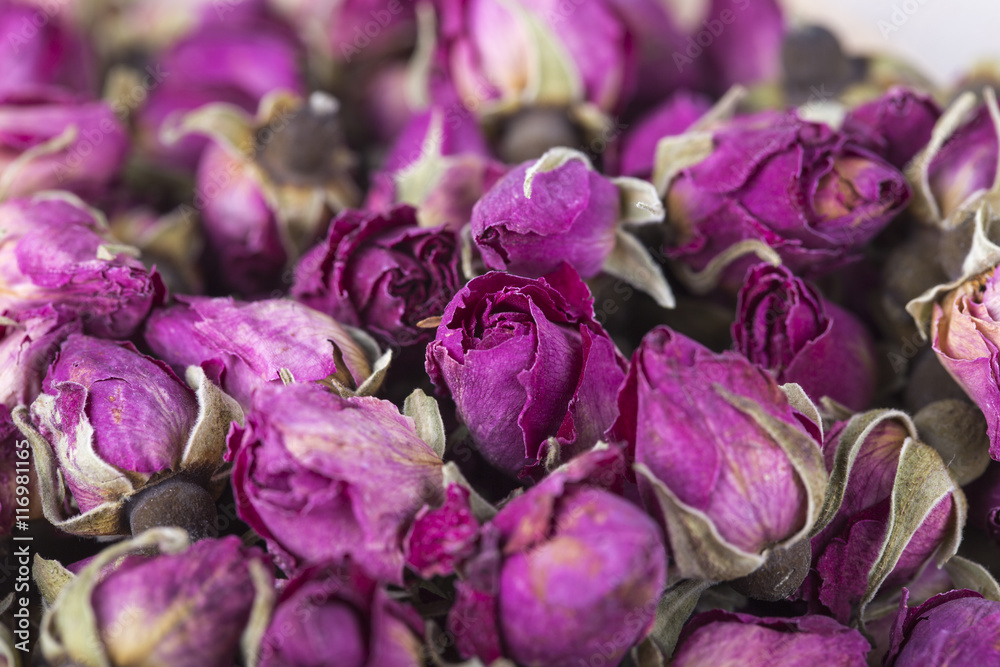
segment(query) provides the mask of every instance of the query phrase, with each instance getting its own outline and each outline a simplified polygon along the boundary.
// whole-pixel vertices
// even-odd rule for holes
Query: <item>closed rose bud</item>
[[[671,175],[669,159],[661,165],[653,181],[666,192],[667,216],[673,229],[668,253],[687,267],[683,275],[695,290],[706,291],[720,283],[731,292],[738,287],[747,268],[760,259],[787,265],[794,273],[807,277],[820,275],[857,258],[859,249],[878,234],[909,201],[910,190],[903,173],[853,141],[851,136],[822,124],[802,120],[793,112],[767,112],[737,118],[713,127],[706,158],[694,166]]]
[[[825,616],[811,615],[789,618],[768,618],[729,612],[718,609],[696,615],[684,626],[670,664],[679,667],[690,667],[713,664],[739,664],[746,667],[769,667],[820,664],[838,665],[844,667],[866,667],[870,644],[858,630],[846,627]]]
[[[641,119],[637,124],[626,133],[622,142],[620,168],[621,174],[643,178],[649,178],[654,172],[656,147],[660,139],[681,134],[702,117],[711,107],[710,99],[701,95],[681,91],[675,94]]]
[[[197,393],[182,382],[165,363],[139,353],[131,343],[104,340],[71,333],[61,345],[45,377],[42,394],[31,404],[29,423],[23,414],[16,423],[30,440],[39,464],[45,517],[68,532],[87,534],[128,534],[126,504],[138,502],[135,496],[151,482],[175,472],[204,489],[203,494],[222,489],[211,480],[223,463],[225,433],[231,421],[243,419],[238,407],[211,385],[206,386],[203,374],[191,376],[192,384],[201,379]],[[80,516],[62,517],[63,482],[71,493]],[[219,428],[221,432],[209,433],[209,427]],[[50,467],[58,466],[58,477]]]
[[[410,204],[417,209],[417,218],[422,226],[445,225],[458,231],[470,220],[474,205],[507,170],[506,166],[492,158],[474,116],[456,103],[447,105],[437,104],[427,111],[412,115],[393,147],[380,171],[374,174],[365,205],[366,209],[383,212],[397,202]]]
[[[200,12],[200,24],[174,44],[139,76],[148,82],[148,98],[136,111],[137,148],[149,162],[166,167],[188,171],[197,167],[199,157],[209,142],[205,137],[187,136],[176,142],[164,142],[162,133],[172,127],[178,117],[212,103],[224,103],[253,114],[264,98],[275,90],[301,94],[305,91],[301,66],[302,48],[289,28],[262,11],[239,11],[227,17],[222,13],[241,6],[265,3],[214,3]]]
[[[230,104],[209,105],[182,117],[167,134],[173,139],[197,133],[213,137],[214,145],[206,150],[199,164],[196,179],[195,203],[200,210],[209,254],[219,255],[214,277],[221,287],[252,298],[288,284],[291,273],[283,274],[324,232],[332,214],[359,203],[360,195],[350,172],[355,159],[346,146],[338,114],[339,102],[324,93],[313,93],[307,101],[279,91],[265,99],[256,118]]]
[[[252,406],[254,392],[270,384],[283,384],[282,372],[287,371],[298,382],[331,381],[355,389],[363,385],[373,372],[366,351],[344,327],[327,315],[291,300],[279,299],[243,303],[228,297],[212,298],[191,296],[178,298],[174,306],[153,312],[146,326],[145,340],[156,356],[179,370],[193,365],[202,367],[206,373],[247,410]]]
[[[471,509],[470,490],[458,484],[447,485],[445,502],[439,508],[423,507],[417,515],[407,539],[407,566],[427,580],[434,576],[448,576],[474,555],[479,537],[479,523]]]
[[[490,463],[513,476],[539,475],[551,447],[558,447],[562,461],[594,445],[616,416],[615,397],[628,365],[605,330],[594,319],[591,294],[575,271],[565,264],[557,271],[539,280],[492,272],[471,280],[447,306],[435,340],[427,346],[426,369],[439,392],[449,394],[456,403],[458,416],[468,427],[476,447]]]
[[[864,617],[864,608],[877,592],[908,584],[934,559],[940,567],[956,550],[967,514],[965,498],[937,451],[920,441],[913,422],[899,411],[878,410],[856,415],[851,421],[839,423],[827,435],[823,453],[831,478],[831,489],[821,528],[812,539],[813,567],[801,590],[801,595],[845,624]]]
[[[37,309],[14,313],[0,327],[0,403],[11,409],[19,405],[31,403],[41,391],[42,383],[51,362],[64,339],[72,333],[81,332],[80,320],[61,317],[51,306],[47,305]]]
[[[349,564],[341,567],[312,567],[288,582],[282,589],[260,647],[259,667],[301,667],[330,663],[331,647],[336,647],[336,664],[346,667],[419,667],[425,664],[422,657],[423,622],[415,611],[392,599],[384,586],[369,578],[356,566]]]
[[[702,34],[707,32],[713,38],[705,49],[707,65],[702,84],[715,94],[721,94],[734,85],[777,82],[782,72],[782,49],[785,32],[785,23],[780,2],[776,0],[760,0],[744,3],[727,0],[712,0],[707,17],[695,27],[689,42],[700,46],[703,40]],[[678,63],[676,54],[673,60]]]
[[[941,364],[984,413],[987,419],[991,458],[1000,461],[1000,424],[996,417],[996,406],[1000,396],[1000,386],[993,370],[998,357],[997,346],[1000,340],[997,324],[1000,320],[1000,276],[994,268],[984,274],[965,281],[947,292],[934,303],[930,327],[930,336],[933,348]]]
[[[403,416],[391,403],[368,397],[344,399],[316,386],[296,383],[283,387],[269,387],[258,391],[254,410],[247,415],[247,428],[234,431],[229,440],[234,457],[233,482],[240,517],[263,537],[284,571],[292,572],[309,565],[351,558],[378,580],[401,583],[404,564],[403,540],[416,514],[426,504],[439,505],[443,499],[442,461],[419,436],[411,419]]]
[[[60,10],[44,5],[34,8],[27,2],[5,0],[0,6],[0,61],[7,63],[0,75],[0,94],[36,89],[49,86],[59,87],[92,96],[97,91],[97,71],[92,52],[86,43],[63,18],[54,13]]]
[[[5,93],[0,98],[0,186],[5,196],[28,196],[44,190],[66,190],[88,197],[102,196],[124,166],[128,145],[126,130],[107,103],[79,97],[54,89],[28,90]]]
[[[159,275],[134,258],[135,249],[115,243],[99,221],[98,214],[73,197],[56,194],[47,194],[25,199],[9,200],[0,205],[0,284],[3,288],[0,298],[0,310],[11,314],[50,305],[63,319],[80,318],[87,333],[108,338],[126,338],[133,334],[154,305],[160,304],[164,296],[164,288]]]
[[[156,529],[131,540],[108,547],[66,583],[54,605],[46,608],[38,650],[48,664],[98,664],[116,667],[138,664],[167,664],[179,667],[227,667],[240,661],[242,639],[265,621],[273,591],[272,567],[262,550],[243,546],[237,537],[203,540],[188,547],[184,534],[174,529]],[[79,621],[82,612],[91,620],[83,625]]]
[[[629,374],[619,396],[620,417],[607,436],[612,440],[626,442],[634,456],[640,491],[647,507],[660,520],[669,538],[671,553],[682,576],[718,581],[740,578],[763,566],[772,547],[787,548],[806,538],[817,517],[827,483],[819,445],[806,430],[782,389],[769,374],[733,352],[717,354],[663,326],[648,332],[633,358]]]
[[[927,665],[994,665],[1000,658],[1000,650],[995,639],[1000,631],[1000,602],[985,598],[979,593],[969,590],[955,590],[937,595],[915,608],[907,608],[908,593],[905,587],[892,632],[890,650],[883,663],[887,667],[915,667]]]
[[[457,582],[457,600],[448,617],[448,627],[462,656],[480,658],[486,665],[503,656],[520,664],[566,667],[585,664],[596,655],[614,665],[649,633],[666,580],[666,554],[658,527],[640,508],[605,488],[622,475],[621,453],[615,449],[585,453],[505,505],[483,531],[483,542],[476,558],[465,566],[466,576]]]
[[[925,147],[930,140],[932,131],[941,113],[941,108],[929,95],[904,87],[894,87],[881,97],[849,111],[844,120],[842,129],[879,155],[896,168],[903,169],[917,153]]]
[[[297,267],[292,292],[296,299],[348,325],[363,328],[387,344],[405,346],[426,342],[433,337],[433,329],[420,329],[417,325],[424,319],[441,315],[447,304],[464,282],[459,275],[460,250],[458,234],[445,228],[421,228],[417,223],[415,208],[406,205],[396,207],[383,214],[370,214],[359,211],[346,211],[333,220],[326,239],[303,257]]]
[[[876,369],[874,342],[865,327],[854,315],[823,298],[815,287],[796,277],[786,268],[762,264],[751,268],[738,295],[737,318],[731,329],[735,348],[752,362],[770,371],[779,383],[797,383],[814,402],[826,396],[854,410],[862,410],[868,406],[874,390]]]

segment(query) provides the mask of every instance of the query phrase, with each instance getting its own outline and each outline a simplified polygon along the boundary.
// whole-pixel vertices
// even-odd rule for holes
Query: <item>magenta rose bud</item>
[[[903,169],[917,153],[925,147],[930,140],[934,126],[941,114],[941,108],[929,95],[899,86],[891,89],[881,97],[851,110],[844,119],[842,129],[898,169]]]
[[[904,588],[891,636],[891,646],[883,662],[886,667],[916,667],[926,665],[991,665],[1000,659],[1000,650],[995,639],[1000,631],[1000,602],[988,599],[971,590],[954,590],[936,595],[917,607],[907,608],[908,591]]]
[[[986,417],[990,442],[990,455],[995,460],[1000,460],[1000,423],[995,406],[1000,399],[1000,387],[994,369],[1000,356],[997,347],[1000,337],[997,331],[997,323],[1000,319],[1000,273],[993,269],[986,273],[966,281],[945,294],[933,307],[930,331],[931,343],[940,363],[980,408]]]
[[[665,198],[673,230],[667,253],[687,266],[690,285],[703,292],[719,284],[735,292],[749,266],[760,259],[787,265],[794,273],[808,277],[820,275],[858,258],[859,249],[877,235],[908,202],[912,193],[903,174],[875,154],[856,144],[850,136],[822,124],[801,120],[794,111],[766,112],[737,118],[713,128],[713,145],[707,158],[673,178],[660,174],[657,179],[660,188],[670,187]]]
[[[415,516],[424,505],[439,505],[444,498],[442,461],[418,435],[412,420],[401,415],[391,403],[368,397],[344,399],[314,385],[297,383],[282,387],[270,387],[259,390],[254,410],[249,413],[246,428],[233,431],[229,443],[234,456],[233,481],[240,517],[262,536],[286,573],[309,565],[351,558],[378,580],[401,583],[405,560],[403,540]]]
[[[465,566],[466,574],[457,584],[457,600],[448,617],[448,626],[463,657],[478,657],[487,664],[502,656],[521,664],[567,667],[587,662],[592,655],[600,655],[610,664],[616,664],[632,646],[639,643],[651,629],[657,604],[666,582],[667,558],[659,528],[640,508],[605,488],[620,481],[623,468],[620,450],[608,449],[584,453],[520,496],[508,502],[484,529],[480,553]]]
[[[265,554],[257,548],[243,546],[237,537],[202,540],[188,547],[183,534],[173,528],[148,531],[137,538],[108,547],[64,584],[55,604],[46,609],[38,651],[48,664],[100,664],[116,666],[135,664],[157,664],[181,667],[225,667],[242,662],[241,642],[261,619],[273,586],[272,567]],[[90,623],[79,624],[81,610],[86,610]]]
[[[0,310],[12,313],[50,305],[62,318],[80,318],[87,333],[106,338],[126,338],[133,334],[153,307],[162,301],[165,290],[159,275],[134,258],[135,249],[117,244],[96,217],[96,213],[74,197],[49,194],[30,198],[9,200],[0,205],[0,282],[4,287],[0,300]]]
[[[691,667],[714,664],[737,664],[747,667],[769,667],[825,664],[846,667],[863,667],[867,665],[866,657],[871,648],[864,636],[857,630],[849,628],[826,616],[812,615],[789,618],[765,618],[717,609],[696,615],[683,628],[670,664],[677,667]]]
[[[453,397],[460,418],[468,427],[476,447],[491,464],[513,476],[539,475],[550,448],[557,446],[563,461],[595,444],[617,415],[614,399],[628,365],[605,330],[594,319],[591,294],[576,272],[564,264],[559,270],[541,279],[529,279],[495,271],[474,279],[461,289],[445,310],[436,338],[427,346],[426,369],[439,392]],[[512,416],[508,419],[496,419],[499,414]]]
[[[773,548],[786,549],[806,538],[817,517],[827,483],[819,445],[807,431],[772,376],[734,352],[717,354],[662,325],[648,333],[634,354],[629,374],[618,398],[620,415],[607,437],[627,443],[635,461],[640,493],[653,515],[658,517],[670,540],[671,554],[683,576],[717,581],[741,578],[763,566]],[[754,471],[768,471],[765,477]]]
[[[897,411],[882,410],[857,415],[852,422],[840,422],[827,434],[824,455],[827,468],[838,482],[832,508],[836,511],[812,539],[813,567],[801,590],[801,596],[844,624],[863,616],[864,607],[878,591],[909,584],[933,559],[941,566],[956,549],[967,514],[965,498],[937,451],[919,440],[915,427],[906,415]]]
[[[464,282],[459,274],[460,252],[458,234],[443,227],[423,228],[418,225],[414,208],[402,204],[381,215],[352,210],[343,212],[332,222],[327,238],[302,258],[297,266],[292,292],[296,299],[348,325],[362,328],[390,345],[406,346],[426,342],[433,337],[433,329],[422,329],[417,326],[424,319],[441,315],[448,303]]]
[[[439,508],[423,507],[417,515],[407,540],[407,566],[427,580],[436,575],[447,576],[455,572],[461,565],[475,554],[479,536],[479,523],[472,511],[469,490],[458,484],[449,484],[447,488],[445,501]]]
[[[90,95],[97,93],[97,70],[91,49],[80,35],[46,4],[34,8],[31,3],[15,0],[4,0],[0,5],[0,62],[7,63],[0,75],[0,94],[27,91],[52,86]]]
[[[974,110],[966,123],[957,128],[926,165],[926,178],[933,204],[938,209],[935,218],[946,219],[957,213],[979,195],[993,186],[997,171],[998,145],[997,128],[986,104],[981,104]]]
[[[732,327],[735,348],[752,362],[770,371],[781,384],[792,382],[800,385],[809,397],[816,402],[826,395],[851,409],[861,411],[869,405],[875,386],[876,366],[874,342],[865,327],[855,316],[823,298],[815,287],[796,277],[786,267],[761,264],[750,269],[737,300],[737,318]]]
[[[493,159],[475,117],[456,103],[435,105],[427,111],[412,115],[394,144],[380,171],[374,174],[365,205],[367,209],[380,212],[388,210],[397,202],[410,204],[417,208],[417,218],[422,226],[445,225],[458,231],[470,220],[474,205],[506,171],[507,167]]]
[[[76,96],[54,89],[28,89],[0,94],[0,175],[5,183],[4,196],[28,196],[44,190],[66,190],[91,198],[105,194],[109,185],[118,175],[124,164],[128,147],[127,131],[107,103]]]
[[[649,178],[654,170],[657,143],[664,137],[680,135],[705,114],[711,107],[711,100],[702,95],[682,91],[675,94],[645,116],[632,128],[626,133],[622,142],[620,168],[621,174],[642,178]]]
[[[356,565],[348,564],[341,567],[312,567],[288,582],[282,589],[260,647],[260,667],[301,667],[330,664],[331,647],[336,647],[336,664],[345,667],[421,667],[424,663],[422,655],[423,623],[415,611],[392,599],[384,586],[369,578]]]
[[[337,351],[350,377],[344,379],[355,387],[361,386],[372,372],[365,352],[346,329],[332,318],[304,305],[287,299],[241,302],[228,297],[214,298],[190,296],[178,297],[176,305],[153,312],[147,324],[144,339],[155,355],[180,370],[192,365],[199,366],[246,409],[251,408],[255,391],[271,384],[282,384],[281,371],[286,370],[299,382],[322,381],[338,374]]]
[[[258,12],[244,12],[226,17],[219,16],[220,10],[230,9],[230,4],[204,8],[201,24],[172,45],[155,64],[146,69],[151,81],[148,100],[137,111],[136,125],[139,148],[157,165],[192,171],[208,142],[204,137],[188,136],[175,143],[163,143],[161,132],[186,113],[212,103],[227,103],[253,114],[266,95],[277,90],[300,94],[305,92],[302,70],[303,49],[290,29],[272,16],[257,16]]]
[[[708,16],[696,29],[690,43],[700,44],[704,40],[703,33],[713,38],[703,53],[707,60],[706,79],[710,81],[713,92],[721,94],[734,85],[776,82],[781,77],[782,65],[781,55],[785,30],[784,19],[780,3],[776,0],[712,0]]]

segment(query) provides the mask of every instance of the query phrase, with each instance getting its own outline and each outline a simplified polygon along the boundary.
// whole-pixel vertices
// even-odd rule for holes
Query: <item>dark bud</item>
[[[212,496],[201,486],[181,476],[175,476],[147,486],[129,499],[126,510],[132,534],[137,535],[150,528],[171,526],[181,528],[187,531],[192,541],[218,536],[217,523],[217,510]]]
[[[729,582],[729,586],[737,592],[750,598],[761,601],[776,602],[785,599],[799,588],[810,568],[812,558],[811,543],[809,539],[805,538],[786,548],[772,548],[764,565],[749,575]]]

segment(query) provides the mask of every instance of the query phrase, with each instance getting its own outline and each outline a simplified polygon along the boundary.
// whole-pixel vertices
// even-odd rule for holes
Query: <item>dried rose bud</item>
[[[469,282],[447,306],[435,340],[427,346],[426,369],[439,392],[449,394],[456,403],[459,418],[467,425],[477,449],[491,464],[513,476],[541,474],[545,457],[554,455],[551,449],[556,446],[563,461],[593,446],[616,417],[614,398],[628,366],[605,330],[594,319],[591,294],[575,271],[566,265],[542,279],[528,279],[494,271]],[[500,415],[510,415],[510,419],[496,419]]]
[[[176,294],[199,294],[204,292],[203,272],[199,261],[204,245],[201,229],[193,212],[181,206],[165,214],[147,205],[138,204],[120,208],[109,216],[109,224],[115,238],[142,251],[142,261],[148,266],[157,268],[170,292]]]
[[[422,329],[417,326],[424,319],[441,315],[448,303],[464,282],[460,275],[460,247],[458,234],[445,228],[422,228],[418,226],[415,209],[402,204],[381,215],[351,210],[342,213],[332,222],[327,238],[302,258],[297,267],[292,292],[296,299],[348,325],[361,327],[389,345],[406,346],[426,342],[433,337],[433,329]]]
[[[0,190],[4,196],[28,196],[44,190],[66,190],[88,197],[97,197],[105,193],[124,165],[128,146],[127,132],[107,103],[76,96],[54,89],[30,89],[5,93],[0,98]]]
[[[384,586],[371,579],[355,566],[350,564],[340,567],[314,567],[306,570],[286,584],[282,589],[260,647],[259,667],[280,667],[330,664],[331,647],[336,647],[336,664],[348,667],[421,667],[424,663],[422,653],[423,623],[415,611],[392,599]]]
[[[569,263],[583,278],[591,278],[603,270],[650,293],[663,307],[672,307],[675,299],[658,266],[642,244],[624,229],[624,223],[660,223],[664,212],[654,189],[648,182],[628,177],[609,179],[594,169],[588,158],[580,152],[564,148],[553,148],[536,161],[526,162],[508,172],[474,206],[471,222],[471,233],[487,267],[529,277],[538,277],[556,270],[562,262]]]
[[[9,200],[0,205],[0,284],[3,288],[0,298],[0,310],[11,314],[50,305],[63,319],[80,318],[87,333],[108,338],[126,338],[134,333],[152,307],[161,302],[164,296],[164,288],[158,273],[148,270],[134,257],[136,249],[117,244],[104,228],[100,214],[73,197],[57,193],[50,193],[29,198]]]
[[[696,616],[685,625],[670,664],[679,667],[715,664],[737,664],[747,667],[770,667],[778,665],[790,665],[834,664],[844,667],[867,667],[866,657],[871,648],[863,635],[857,630],[846,627],[825,616],[811,615],[792,618],[765,618],[716,609]]]
[[[403,416],[391,403],[368,397],[344,399],[316,386],[296,383],[283,387],[265,387],[256,394],[255,408],[248,415],[246,428],[233,431],[229,442],[234,455],[233,483],[240,517],[263,537],[283,570],[290,573],[309,565],[351,558],[378,580],[401,583],[405,559],[403,540],[417,512],[426,504],[439,505],[443,499],[442,459],[419,436],[411,419]]]
[[[827,396],[855,411],[866,409],[872,397],[876,378],[876,366],[874,342],[864,325],[852,314],[823,298],[815,287],[796,277],[787,268],[760,264],[750,269],[738,296],[737,318],[732,327],[735,348],[752,362],[770,371],[781,384],[792,382],[800,385],[809,397],[815,401]]]
[[[934,303],[930,329],[932,346],[941,364],[986,415],[990,445],[990,455],[995,460],[1000,460],[1000,428],[995,407],[1000,399],[1000,388],[993,370],[998,356],[997,345],[1000,341],[997,326],[1000,316],[997,299],[1000,294],[1000,276],[994,268],[984,274],[966,281],[953,288]]]
[[[373,176],[365,207],[370,210],[387,211],[397,202],[410,204],[417,209],[417,218],[422,226],[444,225],[459,231],[471,218],[473,207],[508,168],[492,158],[474,116],[456,104],[436,105],[427,111],[413,115],[396,141],[381,170]]]
[[[844,120],[842,129],[898,169],[903,169],[910,161],[930,140],[932,131],[941,113],[941,107],[928,95],[902,86],[891,89],[881,97],[849,111]]]
[[[694,34],[689,36],[685,56],[690,45],[701,46],[705,35],[712,38],[704,53],[707,60],[702,75],[710,93],[720,94],[737,84],[773,83],[779,79],[782,71],[782,49],[785,32],[785,23],[780,3],[776,0],[755,0],[747,3],[742,0],[712,0],[708,15],[694,30]],[[679,65],[680,61],[674,55],[674,62]]]
[[[241,11],[226,17],[219,11],[245,5],[264,3],[213,3],[198,14],[200,25],[171,46],[142,76],[150,82],[148,98],[136,112],[137,148],[146,159],[158,165],[189,171],[197,166],[199,157],[210,141],[204,137],[187,136],[177,141],[164,141],[163,132],[170,129],[179,117],[210,104],[223,103],[253,114],[266,96],[275,91],[303,94],[305,90],[301,66],[302,48],[291,30],[262,11]]]
[[[78,319],[61,317],[52,306],[47,305],[36,309],[13,313],[0,324],[0,397],[0,403],[10,409],[23,404],[29,404],[41,393],[43,380],[53,357],[66,337],[81,330],[81,323]]]
[[[15,411],[15,421],[30,441],[38,464],[45,517],[67,532],[94,535],[117,535],[130,533],[128,511],[150,484],[173,473],[203,489],[194,493],[198,498],[223,489],[211,480],[223,463],[225,435],[231,421],[243,419],[240,409],[199,374],[191,376],[193,385],[200,379],[197,393],[185,385],[164,363],[139,353],[131,343],[104,340],[73,333],[64,340],[44,379],[43,392],[31,405],[30,416]],[[65,512],[63,483],[69,489],[80,515]],[[214,531],[214,507],[207,520]]]
[[[719,284],[734,292],[748,267],[760,258],[773,263],[784,262],[794,273],[808,277],[822,274],[857,258],[858,250],[880,232],[910,199],[910,188],[900,171],[854,142],[851,136],[822,124],[801,120],[795,111],[779,112],[768,111],[723,122],[712,129],[704,160],[675,174],[671,173],[671,159],[660,164],[654,181],[665,195],[673,237],[667,252],[687,267],[682,275],[697,291],[706,291]],[[704,141],[710,136],[701,131],[696,138]]]
[[[288,268],[321,237],[332,214],[358,203],[361,198],[350,172],[354,158],[348,151],[338,115],[339,103],[327,94],[313,93],[308,100],[278,92],[263,101],[256,118],[238,108],[224,104],[209,105],[184,116],[169,134],[174,138],[193,133],[205,134],[215,139],[199,163],[194,204],[200,210],[209,254],[217,257],[215,278],[221,286],[254,297],[281,285],[283,269]]]
[[[111,667],[140,664],[167,664],[179,667],[226,667],[237,664],[243,638],[266,620],[274,585],[269,560],[259,549],[243,546],[237,537],[203,540],[189,546],[185,535],[175,529],[156,529],[131,540],[108,547],[63,585],[55,604],[46,608],[39,645],[40,656],[52,665],[104,665]],[[90,620],[80,624],[81,614]]]
[[[480,553],[466,567],[466,576],[457,582],[457,600],[448,617],[448,626],[463,657],[477,656],[487,664],[503,656],[522,664],[568,667],[585,663],[595,654],[614,665],[650,631],[666,580],[666,554],[659,528],[641,509],[602,486],[619,478],[623,467],[620,451],[614,449],[585,453],[507,504],[484,529]]]
[[[279,299],[251,302],[240,302],[228,297],[214,298],[192,296],[178,298],[174,306],[153,312],[145,329],[145,340],[156,356],[180,370],[192,365],[202,367],[208,376],[248,410],[253,403],[253,394],[261,388],[293,379],[300,382],[327,381],[354,388],[362,387],[373,373],[365,348],[338,322],[320,312],[291,300]]]
[[[744,577],[764,564],[772,547],[786,548],[807,537],[817,518],[827,481],[819,447],[773,378],[735,352],[716,354],[662,325],[648,333],[633,357],[629,375],[619,396],[620,417],[609,433],[610,440],[626,442],[634,456],[640,492],[649,511],[659,518],[669,538],[671,553],[682,576],[717,581]]]
[[[864,617],[864,608],[879,590],[889,590],[912,581],[933,558],[940,566],[954,554],[964,526],[966,511],[965,497],[936,450],[919,441],[913,421],[899,411],[877,410],[855,416],[851,421],[838,423],[827,435],[823,453],[832,480],[821,529],[812,539],[813,567],[801,590],[801,595],[845,624]]]
[[[890,650],[882,663],[887,667],[921,667],[927,665],[988,665],[1000,660],[1000,650],[995,639],[1000,631],[1000,602],[985,598],[979,593],[969,590],[955,590],[937,595],[920,605],[911,609],[907,607],[908,592],[905,587],[892,632]]]
[[[33,7],[28,3],[17,0],[4,0],[0,5],[0,62],[7,63],[0,75],[0,94],[19,92],[51,86],[58,87],[89,95],[96,93],[97,73],[93,53],[83,38],[49,6]]]
[[[453,573],[475,554],[481,528],[471,506],[469,489],[455,483],[447,485],[445,502],[439,507],[433,508],[428,505],[421,509],[416,516],[406,542],[407,566],[426,579],[436,576],[447,576]]]
[[[652,177],[655,165],[657,144],[662,137],[680,135],[703,116],[711,108],[711,101],[706,96],[682,91],[675,94],[645,116],[625,134],[622,144],[620,163],[621,174],[642,178]]]

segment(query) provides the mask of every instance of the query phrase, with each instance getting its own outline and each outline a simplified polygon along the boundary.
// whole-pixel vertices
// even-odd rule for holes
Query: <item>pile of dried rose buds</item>
[[[845,54],[832,32],[784,17],[777,0],[701,0],[698,22],[684,21],[659,0],[0,0],[0,667],[418,667],[911,666],[1000,664],[1000,256],[1000,68],[981,67],[946,89],[883,54]]]

